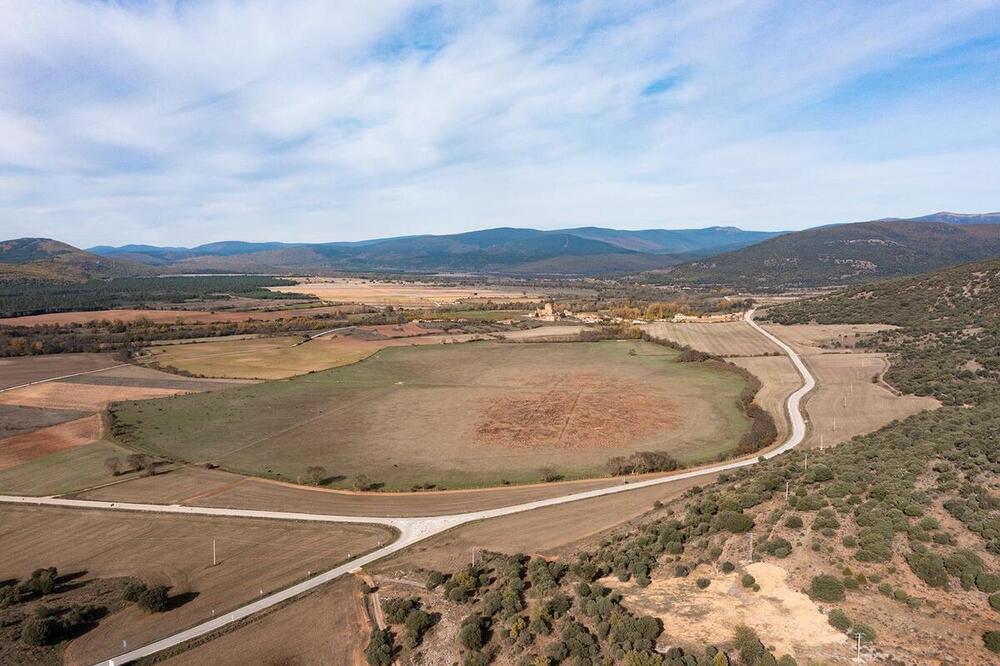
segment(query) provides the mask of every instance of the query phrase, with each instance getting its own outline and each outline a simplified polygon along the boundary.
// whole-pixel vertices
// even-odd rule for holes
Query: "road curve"
[[[739,460],[656,478],[494,509],[435,517],[381,517],[345,516],[253,510],[64,499],[53,497],[0,496],[0,502],[34,505],[195,515],[257,518],[334,523],[357,523],[386,525],[399,531],[399,538],[391,544],[213,619],[105,661],[101,665],[114,666],[137,660],[202,636],[294,597],[432,536],[466,523],[518,513],[703,476],[754,465],[761,458],[769,459],[793,448],[803,441],[807,427],[799,409],[801,401],[815,386],[815,380],[795,351],[788,345],[756,323],[751,309],[743,318],[750,326],[779,346],[791,360],[803,379],[803,385],[788,397],[786,406],[792,430],[785,442],[758,457]]]

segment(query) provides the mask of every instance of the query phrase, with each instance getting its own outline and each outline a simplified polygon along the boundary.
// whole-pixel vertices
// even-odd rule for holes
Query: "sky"
[[[1000,0],[769,2],[764,0],[427,2],[406,0],[140,1],[0,0],[0,238],[44,235],[80,246],[135,243],[188,246],[218,240],[320,242],[510,226],[549,229],[593,225],[627,229],[723,226],[775,230],[940,211],[983,212],[1000,210]]]

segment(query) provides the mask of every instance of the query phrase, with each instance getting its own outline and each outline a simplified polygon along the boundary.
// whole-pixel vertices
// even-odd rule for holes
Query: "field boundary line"
[[[0,389],[0,393],[6,392],[28,387],[39,384],[62,380],[74,377],[98,373],[130,365],[129,363],[119,363],[119,364],[102,368],[54,377],[34,381],[6,388]]]

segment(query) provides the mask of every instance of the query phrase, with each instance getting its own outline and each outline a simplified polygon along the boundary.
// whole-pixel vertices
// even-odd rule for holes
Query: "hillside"
[[[144,275],[152,272],[148,266],[132,261],[100,256],[51,239],[41,238],[22,238],[0,242],[0,280],[6,281],[27,279],[72,282],[84,281],[88,279]]]
[[[652,270],[713,253],[745,246],[775,236],[776,232],[753,232],[727,227],[687,230],[653,230],[631,231],[588,227],[555,231],[509,228],[500,228],[448,235],[421,235],[352,242],[311,243],[254,243],[227,241],[188,248],[129,245],[120,247],[98,246],[90,250],[102,256],[127,259],[179,271],[305,271],[309,270],[472,271],[508,273],[592,274]]]
[[[876,335],[866,344],[894,355],[887,379],[901,391],[921,395],[934,395],[951,404],[966,404],[1000,398],[997,388],[1000,376],[1000,286],[1000,259],[962,265],[915,277],[889,281],[872,286],[855,287],[837,294],[785,304],[768,314],[776,323],[886,323],[902,327]]]
[[[676,266],[667,273],[654,277],[657,281],[705,285],[712,284],[742,285],[745,289],[773,289],[852,284],[872,280],[904,276],[955,264],[1000,256],[1000,224],[950,224],[936,221],[886,220],[814,228],[777,237],[747,248]]]

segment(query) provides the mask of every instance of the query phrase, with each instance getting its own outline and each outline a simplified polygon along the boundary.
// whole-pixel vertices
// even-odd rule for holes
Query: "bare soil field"
[[[7,391],[0,393],[0,404],[94,412],[105,409],[109,403],[126,400],[142,400],[175,395],[188,392],[180,389],[171,389],[125,386],[112,386],[53,381]]]
[[[644,325],[640,327],[653,337],[669,340],[681,345],[689,346],[697,350],[720,356],[758,356],[766,354],[780,354],[782,350],[741,320],[732,322],[702,323],[669,323],[661,322]]]
[[[119,363],[109,354],[85,353],[75,353],[71,354],[59,354],[10,358],[0,358],[0,390],[35,382],[77,373],[92,371],[113,366]]]
[[[827,446],[846,441],[857,435],[873,432],[894,420],[901,419],[927,409],[935,409],[941,405],[935,398],[894,394],[882,385],[871,381],[885,370],[887,362],[883,355],[872,353],[814,353],[802,357],[817,380],[817,388],[803,401],[810,423],[810,431],[803,445],[811,447]]]
[[[395,336],[372,336],[368,339],[353,335],[330,334],[301,345],[299,337],[289,336],[206,342],[152,347],[143,361],[177,369],[204,377],[262,379],[281,379],[349,364],[362,360],[387,347],[400,346],[445,344],[468,341],[482,337],[474,334]]]
[[[0,405],[0,439],[3,439],[86,416],[84,412],[65,410],[48,409],[13,405]]]
[[[851,644],[847,636],[830,626],[824,611],[806,595],[789,586],[787,571],[772,563],[758,562],[746,566],[744,570],[754,576],[761,589],[755,593],[740,584],[741,570],[725,574],[710,565],[701,565],[685,577],[669,577],[665,571],[654,577],[651,585],[642,589],[632,581],[623,584],[613,577],[600,580],[602,584],[623,594],[623,605],[636,612],[660,618],[664,627],[663,637],[669,640],[697,644],[724,644],[732,639],[733,628],[741,624],[749,626],[766,639],[768,646],[774,645],[776,655],[790,654],[801,663],[814,660],[839,662],[849,657]],[[712,581],[705,590],[697,588],[696,580],[703,577]]]
[[[156,323],[219,323],[252,321],[272,321],[292,318],[325,315],[336,315],[342,313],[343,309],[333,306],[324,307],[275,310],[254,310],[242,311],[226,310],[218,311],[175,309],[158,310],[154,309],[122,309],[52,313],[17,317],[0,318],[0,326],[28,326],[51,325],[84,324],[94,321],[118,321],[127,322],[146,320]]]
[[[489,300],[510,302],[538,300],[539,294],[515,288],[502,288],[486,286],[463,286],[439,285],[417,282],[376,281],[350,278],[334,279],[305,278],[297,285],[269,288],[274,291],[289,293],[309,294],[329,302],[361,303],[371,305],[391,305],[411,308],[422,307],[432,307],[464,301],[484,301]]]
[[[0,470],[4,470],[53,453],[93,442],[101,438],[102,426],[100,415],[95,414],[75,420],[7,438],[0,439]]]
[[[151,584],[169,584],[171,596],[178,597],[173,608],[162,614],[149,614],[130,606],[102,620],[98,627],[70,643],[65,652],[66,664],[91,664],[119,653],[124,639],[132,646],[146,643],[179,630],[252,599],[306,577],[309,571],[325,570],[352,556],[369,550],[391,538],[389,531],[376,526],[322,526],[244,519],[161,516],[34,507],[0,506],[0,537],[8,542],[16,538],[19,547],[9,551],[0,564],[0,579],[27,577],[38,566],[55,566],[65,573],[84,571],[88,577],[136,576]],[[219,564],[212,567],[212,539],[217,545]]]
[[[369,626],[358,581],[353,577],[344,577],[270,613],[241,624],[235,629],[161,662],[169,666],[200,666],[207,664],[222,666],[245,666],[248,653],[253,655],[254,663],[291,666],[354,666],[365,663],[363,651],[368,642]]]
[[[362,473],[388,489],[408,489],[417,483],[450,488],[538,481],[541,467],[550,465],[567,478],[600,475],[609,456],[644,450],[666,450],[684,464],[704,463],[732,449],[749,422],[735,403],[746,382],[734,373],[706,364],[675,362],[676,352],[650,343],[613,341],[598,343],[478,344],[388,348],[363,362],[290,380],[152,402],[130,402],[115,408],[121,423],[135,425],[130,443],[160,455],[192,462],[212,461],[234,471],[296,481],[310,465],[323,465],[333,484],[346,485]]]

